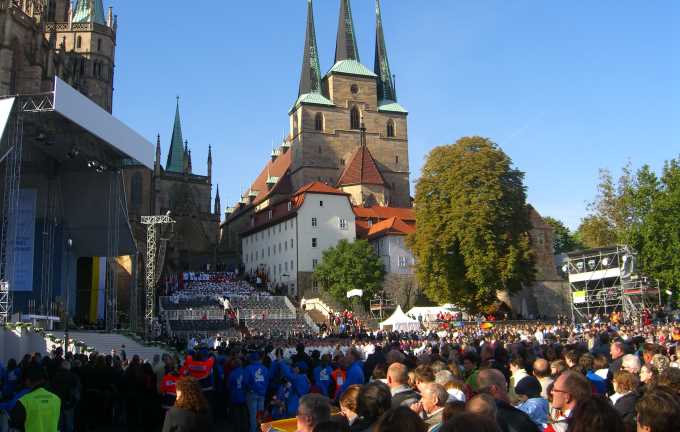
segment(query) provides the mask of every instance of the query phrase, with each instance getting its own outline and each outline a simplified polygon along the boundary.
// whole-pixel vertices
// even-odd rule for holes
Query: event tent
[[[391,327],[395,331],[411,331],[420,330],[420,323],[416,320],[408,317],[403,311],[399,305],[392,315],[386,320],[380,323],[380,329],[384,329],[386,327]]]

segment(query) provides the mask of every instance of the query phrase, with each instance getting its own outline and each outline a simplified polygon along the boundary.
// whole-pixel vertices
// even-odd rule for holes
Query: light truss
[[[154,317],[155,293],[155,288],[157,280],[157,266],[162,266],[162,263],[157,263],[157,233],[160,225],[174,224],[175,220],[172,219],[169,214],[164,215],[150,216],[141,216],[141,223],[147,226],[147,244],[145,268],[146,296],[145,318],[147,334],[150,334],[153,327]],[[165,248],[160,252],[164,255]],[[163,238],[160,243],[164,243]]]

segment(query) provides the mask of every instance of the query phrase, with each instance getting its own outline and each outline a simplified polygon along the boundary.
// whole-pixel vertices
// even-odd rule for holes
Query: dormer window
[[[288,202],[287,207],[288,211],[291,211],[292,209],[292,202]]]

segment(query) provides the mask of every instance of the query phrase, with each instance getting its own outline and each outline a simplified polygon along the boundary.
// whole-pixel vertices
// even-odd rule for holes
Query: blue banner
[[[10,288],[11,291],[31,292],[33,288],[34,255],[35,247],[36,211],[37,189],[21,189],[19,199],[17,217],[13,224],[16,230],[15,240],[13,249],[14,257],[13,261],[14,267],[14,276],[11,281]]]

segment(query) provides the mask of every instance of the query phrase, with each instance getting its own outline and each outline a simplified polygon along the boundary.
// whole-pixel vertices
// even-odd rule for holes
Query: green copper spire
[[[340,13],[338,29],[336,45],[335,59],[335,63],[344,60],[355,60],[356,62],[360,62],[359,53],[357,47],[356,39],[353,22],[351,10],[350,0],[341,0],[340,9]]]
[[[175,117],[172,134],[171,142],[166,165],[166,171],[182,173],[184,169],[184,150],[179,108],[179,97],[177,97],[177,103]]]
[[[305,42],[299,90],[298,96],[311,93],[321,93],[321,75],[315,30],[312,0],[307,0],[307,20]]]
[[[389,64],[382,22],[380,0],[376,0],[376,32],[375,55],[374,71],[378,78],[378,100],[397,101],[396,92]]]
[[[72,22],[77,23],[93,22],[102,25],[106,25],[103,5],[102,0],[77,0],[73,14]]]

